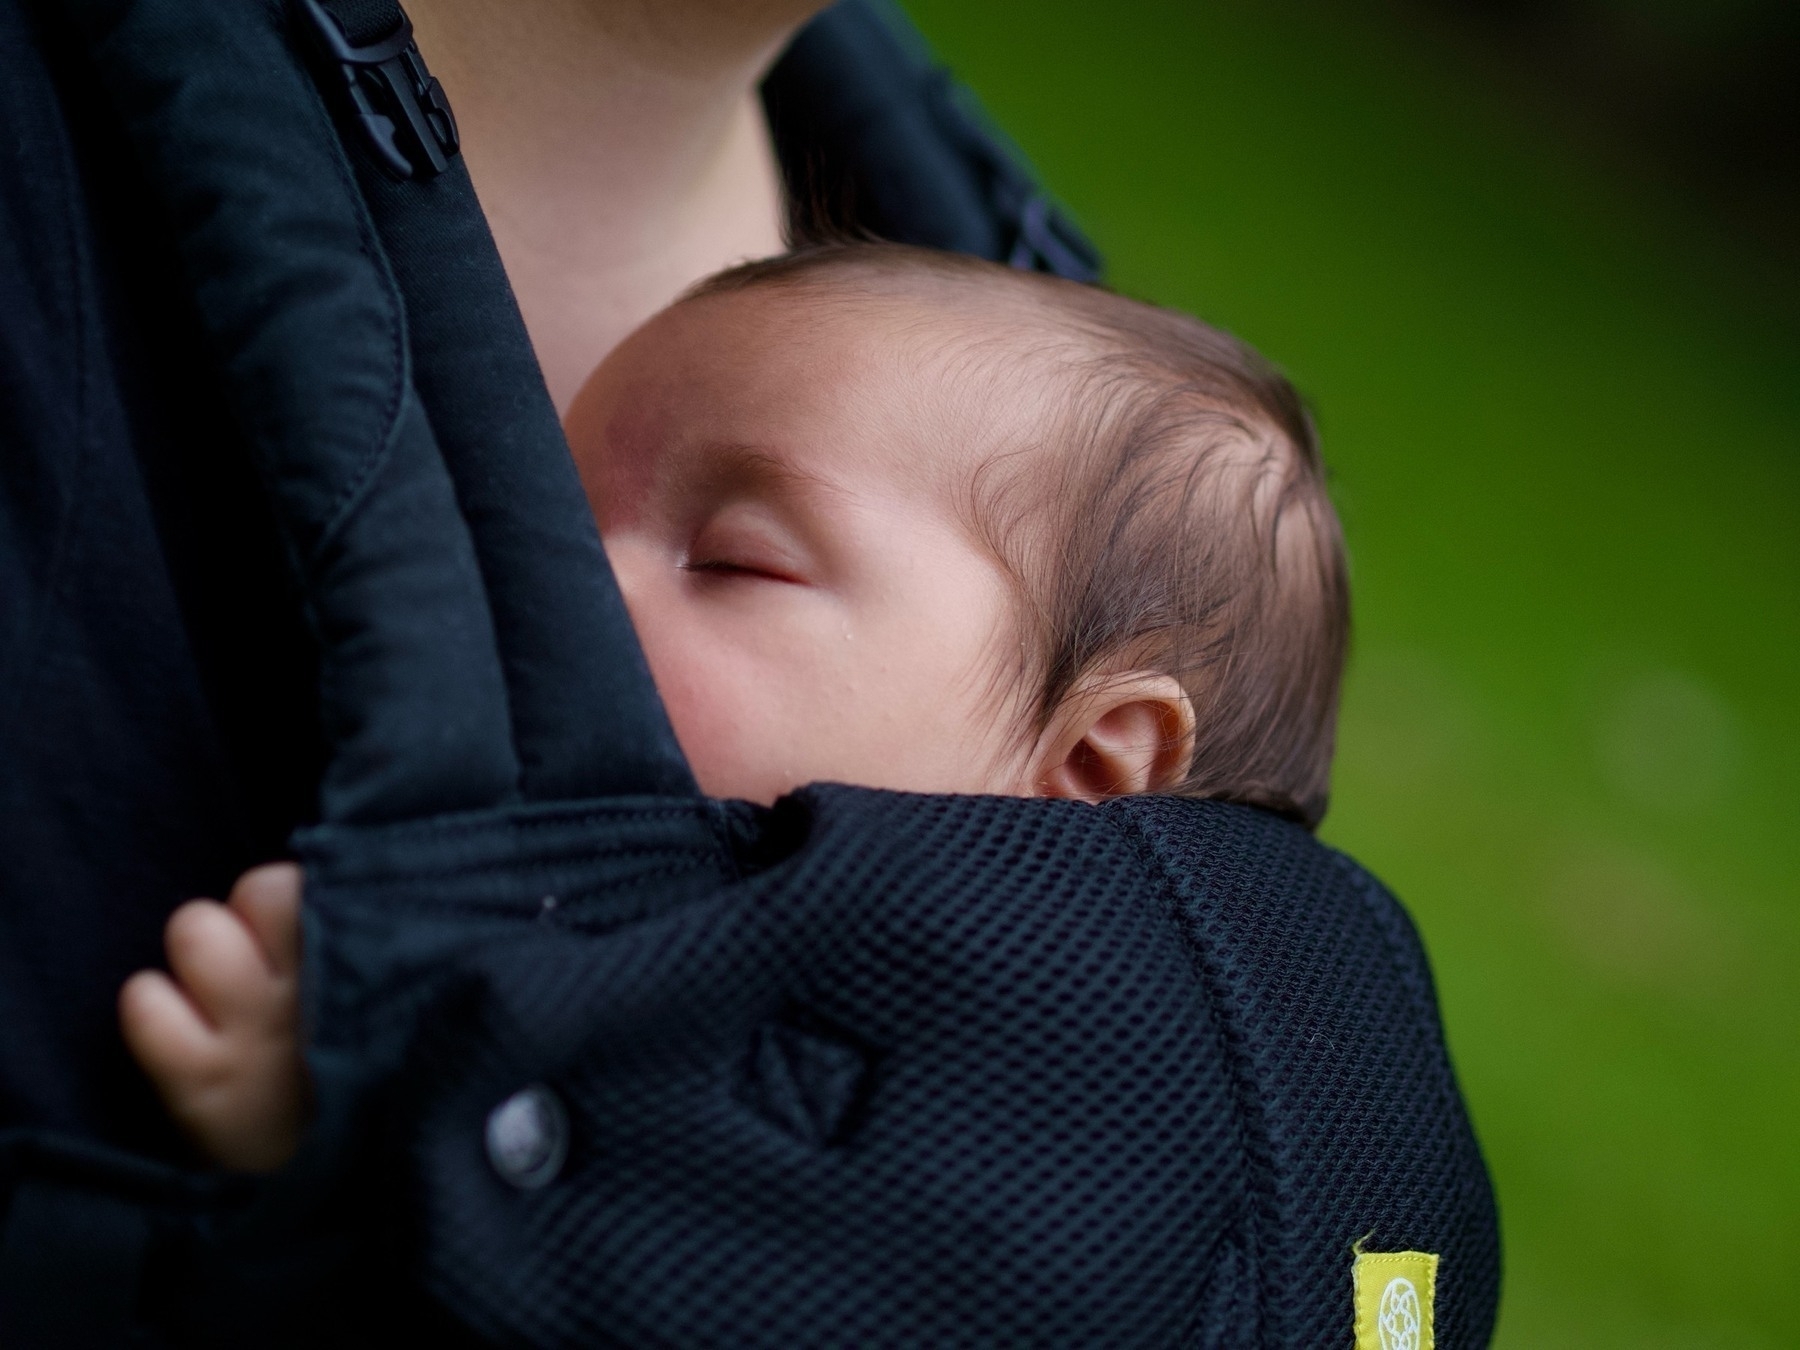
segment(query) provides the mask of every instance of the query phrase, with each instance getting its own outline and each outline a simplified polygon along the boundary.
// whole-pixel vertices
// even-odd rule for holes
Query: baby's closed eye
[[[681,563],[684,571],[720,579],[764,580],[803,585],[811,584],[813,566],[795,534],[768,511],[757,506],[733,505],[711,516],[700,528]]]

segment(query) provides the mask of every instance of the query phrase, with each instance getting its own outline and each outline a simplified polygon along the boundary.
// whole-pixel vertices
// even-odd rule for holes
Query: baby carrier
[[[457,155],[454,119],[390,0],[60,0],[177,246],[243,447],[267,487],[316,646],[326,757],[314,823],[291,841],[306,870],[306,1002],[317,1121],[298,1160],[269,1179],[227,1178],[43,1126],[0,1133],[0,1342],[8,1346],[460,1343],[547,1346],[1425,1346],[1483,1346],[1496,1314],[1499,1250],[1490,1186],[1445,1053],[1426,959],[1405,913],[1376,880],[1296,826],[1252,808],[1158,797],[1083,804],[810,787],[765,810],[698,794],[643,664],[490,238]],[[914,164],[944,157],[934,190],[827,176],[816,200],[851,197],[888,234],[1078,276],[1093,256],[880,10],[850,2],[808,28],[767,89],[776,137],[912,138]],[[1412,1252],[1426,1276],[1368,1293],[1357,1263]],[[860,63],[868,78],[808,88],[833,63]]]

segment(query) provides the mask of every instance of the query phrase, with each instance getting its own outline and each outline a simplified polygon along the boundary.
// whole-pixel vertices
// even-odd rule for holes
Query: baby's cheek
[[[744,670],[718,652],[683,650],[664,642],[656,651],[646,642],[646,654],[679,743],[702,790],[709,795],[770,802],[794,785],[786,771],[775,720],[770,714],[768,692],[757,683],[773,678],[765,673]]]
[[[664,697],[678,741],[703,792],[714,797],[738,797],[753,800],[772,800],[773,794],[766,794],[756,772],[753,748],[746,744],[747,721],[722,704],[718,691],[677,691]]]

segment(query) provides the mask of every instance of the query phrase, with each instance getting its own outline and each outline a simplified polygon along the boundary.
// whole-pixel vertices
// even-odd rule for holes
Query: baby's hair
[[[1198,725],[1187,770],[1175,793],[1256,804],[1315,828],[1326,812],[1340,682],[1349,638],[1348,582],[1341,531],[1327,494],[1315,427],[1302,399],[1285,377],[1248,345],[1195,319],[1088,286],[947,253],[890,244],[833,241],[733,269],[700,284],[695,297],[762,287],[873,283],[876,291],[934,279],[959,291],[1001,286],[1030,301],[1008,355],[1051,377],[1033,387],[1053,390],[1051,419],[1020,451],[1054,442],[1056,472],[1032,456],[1030,472],[1006,472],[1013,455],[999,453],[976,474],[968,506],[972,522],[1012,576],[1022,601],[1021,651],[1033,696],[1026,719],[1033,736],[1045,730],[1067,698],[1096,681],[1147,669],[1177,678],[1193,703]],[[1040,310],[1046,331],[1031,331]]]

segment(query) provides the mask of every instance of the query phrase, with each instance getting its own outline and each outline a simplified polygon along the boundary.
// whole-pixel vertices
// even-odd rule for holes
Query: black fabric
[[[0,412],[0,1027],[0,1126],[43,1125],[179,1157],[171,1127],[118,1040],[116,990],[131,970],[157,962],[164,918],[186,896],[220,893],[246,865],[280,854],[295,821],[310,816],[323,757],[316,708],[317,665],[272,516],[209,360],[163,218],[58,7],[29,12],[18,0],[0,0]]]
[[[392,1253],[370,1238],[368,1208],[357,1214],[345,1193],[355,1179],[301,1161],[269,1181],[182,1168],[72,1137],[28,1130],[0,1130],[0,1194],[9,1198],[0,1231],[0,1343],[12,1350],[62,1350],[68,1346],[173,1346],[228,1350],[247,1345],[388,1346],[414,1342],[450,1347],[466,1343],[469,1334],[397,1273]]]
[[[1345,1279],[1344,1242],[1355,1239],[1375,1252],[1415,1250],[1441,1253],[1436,1331],[1439,1346],[1482,1345],[1491,1335],[1500,1272],[1497,1221],[1492,1192],[1440,1038],[1438,1012],[1428,961],[1406,912],[1375,879],[1348,859],[1250,811],[1211,809],[1198,829],[1189,803],[1141,797],[1109,808],[1132,820],[1146,861],[1170,894],[1224,1035],[1245,1148],[1259,1177],[1253,1247],[1267,1316],[1264,1335],[1272,1345],[1325,1345],[1342,1338],[1341,1305],[1330,1297]]]
[[[1181,800],[1132,800],[1099,806],[813,788],[768,812],[634,800],[378,830],[328,828],[306,836],[319,1084],[330,1101],[368,1101],[369,1084],[385,1083],[383,1143],[368,1167],[418,1219],[423,1277],[437,1298],[484,1333],[533,1345],[1348,1345],[1352,1246],[1439,1253],[1438,1345],[1482,1346],[1492,1330],[1498,1267],[1492,1196],[1437,1033],[1429,970],[1403,911],[1367,874],[1287,822],[1248,808]],[[574,1124],[561,1178],[537,1192],[510,1188],[483,1157],[483,1120],[507,1096],[535,1082],[558,1094]]]
[[[434,1293],[481,1331],[535,1345],[1170,1345],[1258,1343],[1255,1293],[1218,1253],[1242,1247],[1254,1181],[1238,1130],[1223,1042],[1183,941],[1114,812],[1076,805],[890,795],[841,788],[810,790],[771,813],[709,814],[632,801],[454,831],[322,831],[307,839],[321,1083],[340,1091],[337,1064],[397,1084],[386,1114],[401,1126],[380,1168],[421,1216],[424,1275]],[[482,1122],[495,1105],[531,1081],[559,1094],[574,1123],[564,1176],[539,1192],[510,1189],[482,1156]],[[471,851],[486,847],[517,864],[526,827],[531,880],[471,875]],[[788,1070],[797,1060],[819,1098],[845,1097],[822,1130]],[[583,876],[610,853],[609,873]]]
[[[361,186],[374,204],[382,242],[404,296],[414,386],[427,407],[494,604],[511,724],[519,761],[518,792],[527,799],[552,799],[628,791],[697,792],[640,655],[556,416],[486,225],[460,161],[429,184],[397,183],[372,164],[361,164]],[[507,473],[507,466],[522,461],[543,466],[530,477]]]
[[[323,654],[320,714],[334,753],[320,791],[322,812],[333,819],[380,819],[494,803],[517,792],[518,771],[491,621],[469,535],[412,376],[403,305],[327,118],[295,116],[295,108],[318,108],[318,95],[277,29],[204,6],[70,6],[86,22],[89,50],[167,218],[181,223],[179,253],[233,412],[279,512],[291,569],[304,583],[307,621]]]
[[[1089,282],[1100,275],[1099,256],[998,136],[966,89],[954,82],[893,4],[883,0],[834,6],[803,31],[765,81],[763,99],[787,175],[796,233],[804,237],[865,233],[905,242],[920,242]]]
[[[149,1223],[146,1212],[128,1200],[83,1187],[67,1187],[33,1177],[15,1188],[0,1245],[0,1343],[27,1346],[52,1343],[70,1350],[105,1350],[127,1338],[135,1324]]]
[[[402,22],[402,12],[395,0],[321,0],[322,5],[337,21],[349,42],[357,46],[371,45],[393,34]]]

